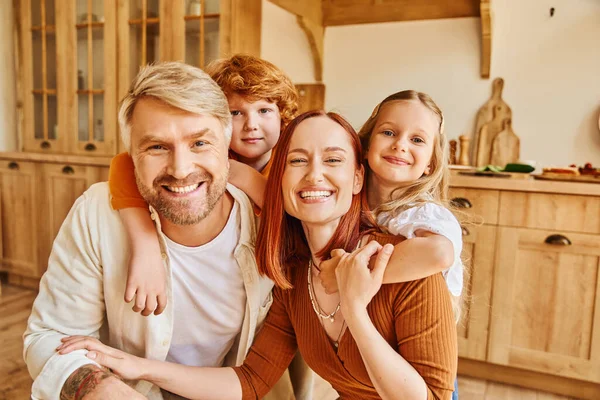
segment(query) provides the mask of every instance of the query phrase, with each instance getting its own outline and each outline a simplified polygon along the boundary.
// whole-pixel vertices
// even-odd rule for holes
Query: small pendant
[[[334,316],[330,317],[330,322],[333,323],[334,323],[334,317],[332,317]]]
[[[338,348],[338,342],[334,342],[335,349],[336,348]]]

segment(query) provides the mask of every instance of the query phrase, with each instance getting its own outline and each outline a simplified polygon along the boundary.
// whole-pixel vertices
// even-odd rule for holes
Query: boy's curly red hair
[[[298,93],[290,78],[280,69],[272,63],[250,55],[237,54],[229,58],[216,60],[207,65],[206,71],[217,83],[221,88],[226,96],[235,93],[252,102],[260,100],[264,100],[276,104],[280,112],[282,131],[298,112]]]

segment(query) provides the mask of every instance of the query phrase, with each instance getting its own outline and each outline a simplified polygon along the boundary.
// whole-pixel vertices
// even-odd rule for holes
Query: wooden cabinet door
[[[499,227],[495,265],[488,360],[494,363],[561,376],[600,383],[600,281],[598,276],[600,265],[600,235],[580,234],[518,228]]]
[[[493,275],[494,255],[496,240],[496,226],[481,225],[483,226],[469,226],[463,227],[463,249],[462,258],[465,265],[462,312],[460,321],[457,326],[458,332],[458,349],[459,357],[484,361],[487,353],[489,326],[489,321]]]
[[[15,274],[32,277],[37,277],[39,273],[38,268],[37,247],[38,209],[40,209],[36,168],[36,163],[6,160],[0,160],[0,203],[2,208],[1,212],[2,218],[0,227],[2,239],[2,256],[1,269]]]
[[[116,0],[63,0],[61,4],[63,18],[66,27],[69,53],[64,56],[68,59],[69,77],[67,84],[68,100],[62,104],[67,110],[69,121],[70,143],[70,153],[97,156],[115,155],[117,148],[118,133],[117,124],[117,83]]]
[[[43,201],[42,208],[45,215],[44,222],[40,228],[40,238],[39,255],[41,262],[41,274],[45,271],[53,243],[65,219],[77,198],[81,196],[92,183],[108,180],[108,167],[101,167],[81,166],[65,164],[42,164],[42,184],[41,193]]]
[[[68,45],[65,40],[65,29],[60,12],[62,11],[62,1],[30,0],[20,0],[15,2],[19,33],[18,63],[20,70],[20,83],[19,87],[23,104],[23,117],[21,121],[21,132],[23,139],[23,148],[27,151],[47,153],[66,153],[68,146],[68,117],[63,106],[67,97],[66,85],[69,79],[66,52]],[[7,7],[9,2],[2,4]]]

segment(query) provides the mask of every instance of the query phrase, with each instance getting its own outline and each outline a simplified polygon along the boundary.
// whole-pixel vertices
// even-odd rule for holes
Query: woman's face
[[[291,139],[282,181],[282,192],[285,211],[305,224],[338,224],[341,217],[349,210],[353,195],[361,191],[363,180],[363,168],[356,165],[356,157],[349,134],[342,126],[325,116],[308,118],[298,125]]]

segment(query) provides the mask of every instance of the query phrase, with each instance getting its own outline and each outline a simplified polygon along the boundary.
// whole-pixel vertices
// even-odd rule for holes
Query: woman
[[[298,349],[310,367],[333,386],[343,399],[398,399],[450,398],[456,373],[456,335],[450,299],[441,273],[416,281],[381,286],[384,270],[390,256],[393,238],[377,233],[376,226],[369,216],[365,195],[361,192],[364,174],[359,138],[350,125],[338,115],[316,111],[303,114],[292,121],[281,136],[267,186],[266,199],[256,252],[260,271],[275,281],[274,300],[264,325],[242,366],[233,368],[197,368],[138,358],[108,347],[91,338],[75,337],[67,339],[60,349],[61,353],[83,348],[91,350],[87,355],[127,379],[144,379],[172,392],[188,398],[248,399],[261,398],[284,371]],[[334,249],[346,250],[336,271],[339,292],[328,296],[318,281],[319,262]],[[377,257],[372,271],[367,265],[374,253]]]

